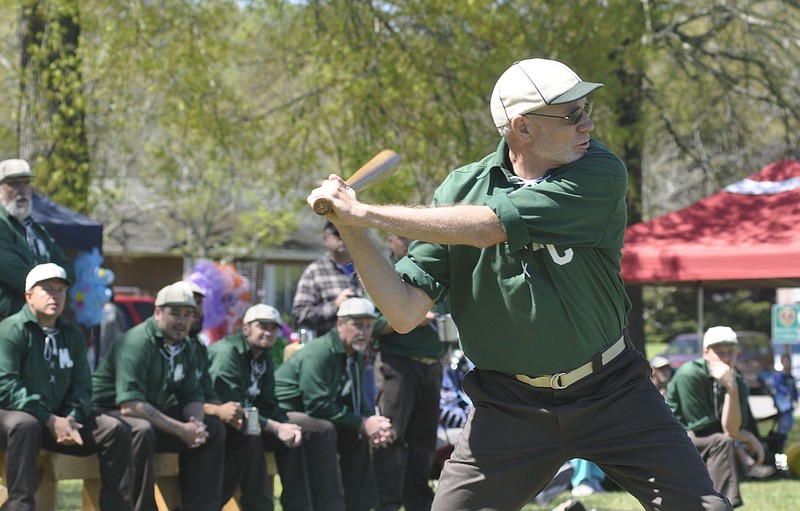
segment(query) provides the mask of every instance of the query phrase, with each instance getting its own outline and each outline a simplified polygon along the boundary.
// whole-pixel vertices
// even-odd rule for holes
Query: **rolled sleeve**
[[[433,300],[437,302],[441,301],[446,295],[448,291],[447,286],[439,281],[429,273],[417,264],[415,255],[401,259],[394,267],[403,280],[414,286],[422,289]]]
[[[503,193],[492,196],[486,203],[496,214],[506,234],[509,250],[513,251],[517,251],[522,249],[532,241],[530,237],[527,223],[507,194]]]

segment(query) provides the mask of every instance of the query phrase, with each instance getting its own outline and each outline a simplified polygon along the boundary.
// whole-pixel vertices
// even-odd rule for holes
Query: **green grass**
[[[790,479],[774,479],[765,481],[745,482],[741,484],[741,493],[745,504],[743,508],[749,511],[796,511],[800,494],[800,480],[796,477]],[[644,508],[631,496],[625,492],[615,491],[583,497],[579,499],[582,505],[587,509],[623,511],[639,511]],[[524,506],[523,511],[550,511],[559,504],[571,498],[568,491],[546,506],[531,504]]]
[[[800,479],[794,478],[777,479],[742,483],[741,490],[745,505],[743,509],[750,511],[796,511],[800,494]],[[580,502],[588,509],[623,511],[638,511],[643,509],[639,503],[631,496],[625,492],[615,491],[580,498]],[[77,480],[59,482],[59,511],[81,511],[81,482]],[[568,491],[544,507],[533,503],[524,506],[523,511],[550,511],[559,504],[571,498]],[[276,501],[276,510],[281,511],[281,505]]]
[[[796,511],[800,494],[800,479],[794,477],[790,479],[777,479],[773,480],[742,483],[741,491],[745,502],[744,510],[753,511]],[[588,509],[623,511],[638,511],[643,509],[639,503],[631,496],[625,492],[616,491],[580,498],[580,502]],[[80,481],[72,480],[59,482],[59,510],[66,511],[81,511],[81,490]],[[542,506],[532,503],[524,507],[523,511],[550,511],[559,504],[569,499],[569,491],[546,506]],[[276,502],[276,510],[281,511],[280,504]]]

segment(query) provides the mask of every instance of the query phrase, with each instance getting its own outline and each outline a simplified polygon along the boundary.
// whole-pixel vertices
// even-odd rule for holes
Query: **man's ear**
[[[511,127],[514,132],[523,137],[531,135],[529,126],[525,117],[520,115],[513,118],[511,123]]]

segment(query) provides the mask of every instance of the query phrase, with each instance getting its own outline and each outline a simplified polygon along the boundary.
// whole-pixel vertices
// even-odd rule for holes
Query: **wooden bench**
[[[63,480],[83,480],[82,507],[83,511],[100,511],[99,496],[101,484],[99,477],[99,462],[96,455],[81,457],[43,451],[39,455],[37,474],[37,484],[35,496],[38,511],[58,511],[57,482]],[[179,465],[177,453],[156,453],[154,459],[156,478],[155,497],[159,511],[168,511],[180,507],[181,497],[178,480]],[[278,473],[273,453],[265,453],[269,477],[269,483],[272,487],[274,475]],[[5,483],[6,477],[5,452],[0,452],[0,476]],[[223,509],[227,511],[238,511],[239,507],[236,498],[232,498]],[[0,507],[7,499],[6,489],[3,485],[0,489]]]

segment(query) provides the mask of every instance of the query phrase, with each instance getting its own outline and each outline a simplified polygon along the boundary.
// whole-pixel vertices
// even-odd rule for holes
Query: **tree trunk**
[[[639,68],[619,67],[616,74],[622,85],[622,89],[630,92],[626,94],[620,94],[617,109],[619,113],[619,125],[627,131],[628,135],[620,156],[627,166],[628,172],[628,198],[627,205],[628,225],[642,221],[642,148],[644,144],[644,138],[641,131],[638,127],[642,117],[641,110],[643,94],[644,73]],[[632,304],[632,308],[628,320],[628,332],[635,346],[640,352],[645,353],[644,344],[644,325],[643,314],[644,308],[643,295],[641,286],[625,286]]]

